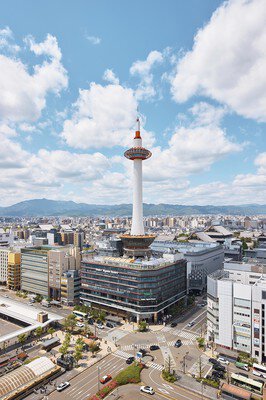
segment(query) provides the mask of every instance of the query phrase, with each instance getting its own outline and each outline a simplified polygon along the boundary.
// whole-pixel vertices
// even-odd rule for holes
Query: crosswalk
[[[161,365],[153,362],[147,362],[146,365],[151,368],[162,371],[164,368],[165,367]]]
[[[145,349],[149,349],[151,345],[157,345],[161,347],[164,345],[170,346],[171,347],[175,345],[176,340],[174,340],[172,341],[166,342],[162,341],[154,343],[146,344],[139,344],[136,346],[135,344],[135,351],[138,351],[139,348]],[[127,351],[133,351],[134,349],[134,345],[132,344],[128,345],[125,345],[120,347],[120,350]],[[182,345],[185,346],[193,345],[194,344],[193,339],[188,339],[186,340],[182,340]]]
[[[162,332],[170,332],[170,330],[172,334],[181,337],[192,340],[196,340],[196,339],[199,335],[196,333],[189,332],[184,330],[176,329],[174,329],[168,326],[165,326],[162,330]]]
[[[126,359],[132,356],[132,354],[127,353],[121,350],[117,350],[114,354],[114,356],[124,359]],[[162,371],[165,368],[162,365],[149,361],[145,364],[150,368]]]

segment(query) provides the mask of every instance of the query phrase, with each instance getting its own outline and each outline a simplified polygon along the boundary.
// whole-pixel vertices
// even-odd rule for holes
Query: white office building
[[[264,316],[266,301],[266,282],[265,265],[256,265],[240,263],[225,263],[225,269],[215,272],[208,277],[207,296],[208,296],[207,315],[207,339],[214,342],[217,346],[237,351],[242,351],[250,354],[261,362],[266,362],[265,335],[265,320]]]

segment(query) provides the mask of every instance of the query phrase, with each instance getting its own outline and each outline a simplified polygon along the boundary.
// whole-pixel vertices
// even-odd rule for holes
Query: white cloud
[[[91,44],[96,45],[100,44],[101,42],[101,38],[96,36],[86,36],[86,38]]]
[[[10,52],[13,53],[17,53],[20,49],[21,48],[17,45],[12,43],[13,39],[13,34],[10,28],[8,26],[3,29],[0,29],[0,49],[5,49]]]
[[[185,54],[178,62],[175,76],[172,80],[172,91],[174,99],[178,102],[184,102],[194,95],[199,94],[207,96],[226,104],[233,110],[242,116],[255,119],[259,121],[266,121],[266,55],[265,51],[266,35],[266,5],[265,0],[233,0],[225,2],[214,13],[210,20],[197,34],[194,39],[193,49]]]
[[[0,116],[3,120],[16,122],[23,121],[33,121],[39,118],[43,109],[46,105],[46,97],[49,92],[59,94],[61,90],[67,87],[68,80],[66,71],[61,63],[61,53],[56,39],[49,34],[44,42],[37,44],[33,42],[33,39],[28,39],[29,45],[36,54],[48,55],[50,60],[34,66],[32,75],[29,73],[27,66],[18,59],[10,58],[4,55],[0,55],[0,90],[1,94],[0,101]]]
[[[111,69],[106,69],[103,75],[103,79],[108,82],[112,84],[119,85],[119,79]]]
[[[139,61],[134,62],[130,69],[131,75],[136,75],[140,77],[140,82],[136,90],[136,99],[141,100],[149,99],[155,96],[156,92],[153,82],[153,75],[150,70],[157,64],[163,63],[163,56],[161,52],[155,50],[150,52],[146,60],[142,61],[138,60]]]
[[[65,120],[62,135],[69,146],[82,149],[121,146],[126,146],[131,143],[133,136],[132,130],[135,124],[137,113],[137,102],[132,89],[122,87],[121,85],[111,85],[103,86],[92,82],[88,90],[80,90],[78,99],[74,106],[75,111],[71,119]],[[147,143],[152,144],[154,140],[153,135],[147,131],[146,138]]]

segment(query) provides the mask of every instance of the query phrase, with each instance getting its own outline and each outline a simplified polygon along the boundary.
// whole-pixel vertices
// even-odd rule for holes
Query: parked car
[[[218,359],[211,358],[210,357],[208,361],[212,364],[215,365],[215,364],[219,364],[220,363],[216,360]]]
[[[62,383],[57,386],[56,390],[59,392],[63,391],[65,389],[70,386],[70,383],[66,381],[67,382]]]
[[[177,323],[176,322],[172,322],[170,325],[171,328],[172,326],[172,328],[177,326]]]
[[[215,364],[214,366],[213,364],[213,369],[215,369],[217,371],[225,371],[225,367],[223,365],[219,364]]]
[[[110,322],[106,322],[106,327],[113,328],[116,326]]]
[[[154,351],[159,349],[161,348],[157,345],[151,345],[150,347],[150,351]]]
[[[132,357],[129,357],[126,361],[127,364],[132,364],[134,362],[135,358],[136,357],[130,356]]]
[[[222,371],[214,371],[216,370],[212,371],[212,376],[217,377],[221,379],[225,378],[224,377],[224,372]]]
[[[217,360],[218,360],[218,362],[222,363],[220,364],[224,364],[228,365],[229,363],[230,362],[223,357],[219,356]]]
[[[192,321],[190,323],[189,322],[187,326],[190,327],[194,326],[196,324],[194,323],[196,322]]]
[[[89,318],[88,320],[88,324],[93,325],[95,321],[93,318]]]
[[[104,328],[103,324],[97,324],[97,328],[100,329],[104,329]]]
[[[178,348],[182,346],[182,341],[179,339],[175,342],[174,347],[176,347]]]
[[[75,325],[78,327],[84,327],[84,324],[80,322],[79,322]]]
[[[155,392],[152,387],[148,386],[141,386],[140,389],[140,391],[145,393],[153,395]]]
[[[100,379],[100,381],[103,385],[104,384],[111,380],[112,378],[112,376],[110,375],[106,375],[104,376]]]

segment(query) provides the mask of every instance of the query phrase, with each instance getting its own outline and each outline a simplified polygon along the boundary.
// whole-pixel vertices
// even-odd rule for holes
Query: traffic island
[[[135,362],[120,372],[118,374],[114,379],[107,384],[99,391],[96,394],[89,398],[89,400],[98,400],[103,399],[112,391],[120,386],[125,385],[131,383],[137,383],[141,382],[140,374],[143,369],[145,365],[143,363],[139,363]]]

